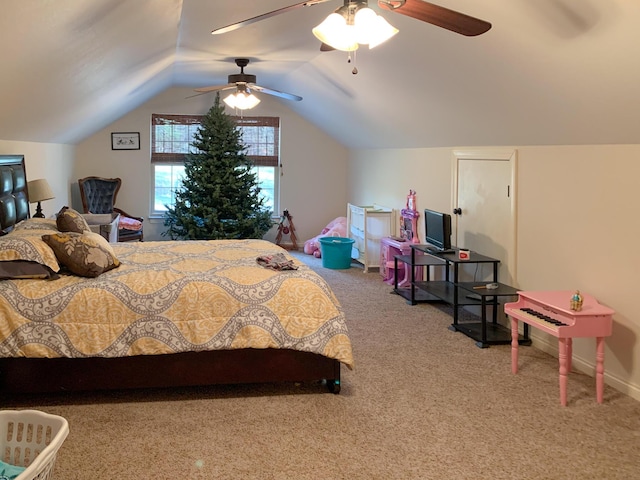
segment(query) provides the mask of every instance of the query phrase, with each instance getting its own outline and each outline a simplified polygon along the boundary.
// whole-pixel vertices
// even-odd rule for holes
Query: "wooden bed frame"
[[[285,349],[240,349],[112,358],[91,357],[87,358],[0,358],[0,393],[37,393],[64,391],[128,389],[139,388],[282,382],[318,382],[325,381],[329,392],[340,393],[340,361],[316,354]],[[30,217],[24,155],[0,155],[0,235],[8,233],[16,223]]]

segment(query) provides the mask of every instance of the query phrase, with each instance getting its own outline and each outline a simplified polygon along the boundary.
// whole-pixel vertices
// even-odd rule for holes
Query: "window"
[[[153,214],[162,215],[166,210],[167,205],[172,206],[175,201],[175,190],[179,188],[184,171],[184,162],[187,154],[193,151],[191,145],[194,136],[200,126],[202,115],[164,115],[152,114],[152,137],[151,160],[153,168]],[[248,148],[246,154],[254,163],[253,170],[257,175],[261,193],[264,197],[264,205],[274,213],[279,211],[278,199],[279,187],[279,117],[233,117],[242,133],[243,142]]]
[[[166,205],[174,206],[175,200],[175,191],[180,185],[182,176],[184,175],[184,166],[177,164],[162,164],[158,163],[154,165],[154,200],[153,211],[156,212],[166,211]]]

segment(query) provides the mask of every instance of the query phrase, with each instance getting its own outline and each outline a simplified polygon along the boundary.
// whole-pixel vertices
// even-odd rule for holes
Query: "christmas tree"
[[[169,228],[163,234],[175,239],[205,240],[222,239],[261,238],[272,227],[271,213],[264,205],[256,174],[251,170],[252,164],[245,154],[246,148],[242,141],[242,133],[220,103],[220,97],[217,93],[214,104],[203,119],[202,123],[191,144],[197,152],[186,155],[185,172],[181,187],[176,190],[175,207],[169,207],[164,218],[164,225]]]

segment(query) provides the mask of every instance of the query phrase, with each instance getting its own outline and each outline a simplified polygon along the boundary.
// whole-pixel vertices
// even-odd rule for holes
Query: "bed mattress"
[[[285,250],[265,240],[217,240],[120,243],[112,245],[121,265],[95,278],[86,278],[62,273],[57,280],[25,279],[0,281],[0,357],[120,357],[136,355],[153,355],[192,351],[256,348],[289,349],[312,352],[338,360],[349,367],[353,366],[352,349],[342,308],[327,283],[307,266],[289,256]],[[257,264],[258,257],[278,254],[287,255],[298,268],[293,270],[273,270]]]

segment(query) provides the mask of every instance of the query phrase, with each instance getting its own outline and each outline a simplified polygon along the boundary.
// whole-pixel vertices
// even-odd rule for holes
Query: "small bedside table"
[[[456,331],[463,333],[476,341],[476,345],[480,348],[486,348],[492,344],[511,344],[511,331],[507,328],[497,323],[498,297],[504,297],[517,296],[519,290],[507,285],[496,282],[460,282],[455,284],[468,297],[475,294],[481,302],[480,306],[481,310],[481,323],[458,323],[451,326]],[[493,305],[492,322],[487,325],[486,310],[487,305]],[[531,341],[527,335],[519,338],[519,344],[524,345],[530,345]],[[492,283],[497,284],[498,288],[492,289],[486,288],[487,285]]]

